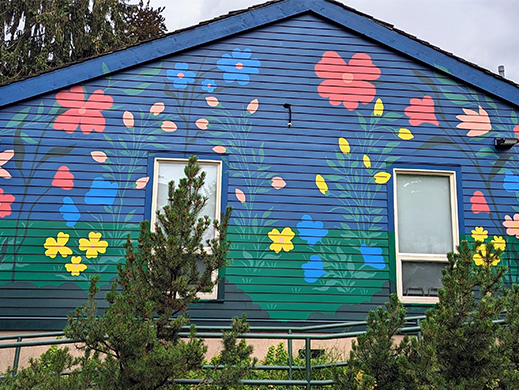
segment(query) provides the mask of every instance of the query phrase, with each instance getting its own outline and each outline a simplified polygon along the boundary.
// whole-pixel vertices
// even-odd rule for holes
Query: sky
[[[505,65],[505,77],[519,83],[519,0],[339,0],[340,2],[383,21],[394,25],[395,27],[491,71],[497,74],[499,65]],[[235,10],[239,10],[266,2],[261,0],[150,0],[151,7],[166,6],[164,14],[169,32],[182,28],[191,26]]]

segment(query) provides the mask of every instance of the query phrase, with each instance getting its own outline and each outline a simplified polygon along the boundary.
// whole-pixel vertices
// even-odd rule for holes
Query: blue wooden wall
[[[200,302],[192,308],[191,318],[227,324],[230,317],[246,312],[252,323],[309,323],[365,319],[368,311],[386,302],[395,288],[394,220],[392,201],[392,167],[410,167],[458,170],[459,184],[461,237],[472,240],[472,229],[485,230],[489,240],[500,237],[507,242],[502,264],[510,266],[507,282],[517,282],[519,160],[514,149],[503,153],[493,148],[493,137],[516,137],[519,133],[516,108],[450,77],[448,69],[431,68],[314,15],[304,14],[114,74],[105,66],[106,76],[4,107],[0,113],[0,329],[29,329],[60,328],[67,313],[85,300],[90,275],[100,274],[105,290],[116,273],[116,264],[124,260],[122,246],[127,234],[136,235],[139,221],[150,217],[154,157],[187,157],[192,155],[226,162],[223,202],[234,207],[229,239],[233,242],[219,301]],[[287,127],[288,111],[283,104],[292,105],[292,127]],[[411,306],[410,312],[423,310],[423,306]],[[88,252],[93,243],[103,249]],[[45,248],[56,242],[61,250]]]

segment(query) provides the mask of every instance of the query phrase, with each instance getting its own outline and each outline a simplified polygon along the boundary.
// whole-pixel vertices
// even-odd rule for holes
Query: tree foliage
[[[164,7],[154,9],[142,0],[137,4],[128,4],[128,0],[9,0],[0,2],[0,84],[25,77],[73,62],[94,56],[148,39],[160,36],[166,32],[165,20],[162,14]]]

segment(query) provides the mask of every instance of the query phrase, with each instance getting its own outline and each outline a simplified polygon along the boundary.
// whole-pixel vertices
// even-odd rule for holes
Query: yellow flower
[[[404,140],[410,140],[414,138],[414,136],[410,130],[405,128],[402,128],[399,130],[398,137]]]
[[[494,238],[492,241],[493,245],[496,250],[502,250],[504,251],[506,247],[506,243],[505,238],[504,240],[502,236],[494,236]]]
[[[390,180],[391,176],[392,175],[386,172],[380,172],[374,175],[375,181],[378,184],[384,184],[386,183]]]
[[[373,114],[375,116],[380,116],[382,115],[384,110],[384,106],[382,100],[379,98],[378,98],[375,104]]]
[[[278,229],[274,229],[269,232],[268,236],[273,242],[269,248],[277,253],[278,253],[282,250],[288,252],[294,248],[294,246],[291,241],[294,238],[295,234],[289,227],[284,228],[281,234]]]
[[[72,254],[72,250],[66,246],[69,239],[69,235],[63,232],[59,232],[56,239],[52,237],[48,237],[45,242],[44,246],[47,250],[45,251],[45,255],[52,258],[56,257],[58,253],[63,257],[65,257]]]
[[[86,258],[96,258],[98,255],[98,253],[105,253],[108,245],[107,241],[99,241],[102,235],[101,233],[89,232],[89,239],[79,239],[79,249],[82,251],[86,251]]]
[[[483,227],[475,227],[475,230],[472,230],[472,238],[476,241],[482,241],[486,240],[487,237],[488,239],[488,231],[483,229]]]
[[[365,167],[367,168],[371,168],[371,162],[369,156],[365,155],[363,157],[363,162]]]
[[[81,272],[85,271],[88,267],[84,264],[81,264],[81,256],[72,256],[71,259],[71,263],[65,265],[66,270],[71,273],[71,276],[79,276]]]
[[[477,249],[478,252],[474,254],[473,259],[476,265],[481,266],[486,264],[485,260],[486,256],[486,244],[481,244]],[[495,266],[500,262],[500,258],[496,256],[492,256],[489,260],[491,260],[490,266]]]
[[[326,195],[328,191],[328,187],[325,180],[322,175],[318,174],[317,173],[315,180],[316,185],[321,193],[325,195]]]
[[[347,154],[350,153],[350,147],[349,143],[346,139],[341,137],[340,139],[339,137],[339,145],[340,149],[343,154]]]

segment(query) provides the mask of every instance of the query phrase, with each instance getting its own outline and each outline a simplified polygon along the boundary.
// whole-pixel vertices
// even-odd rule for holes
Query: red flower
[[[11,214],[11,205],[15,199],[16,198],[12,195],[8,194],[4,194],[4,190],[0,188],[0,218],[3,218]]]
[[[423,99],[413,98],[409,101],[411,105],[405,109],[405,115],[409,117],[409,122],[411,126],[418,126],[423,123],[430,123],[439,126],[439,123],[436,118],[434,110],[434,102],[431,97],[426,95]]]
[[[373,64],[369,55],[364,53],[358,53],[353,56],[348,64],[342,59],[338,53],[332,51],[324,52],[322,59],[315,66],[315,71],[317,76],[326,80],[321,83],[318,88],[318,92],[321,97],[330,99],[330,105],[337,106],[342,103],[349,111],[356,109],[359,103],[368,104],[374,99],[376,92],[375,86],[365,80],[375,80],[379,78],[381,73],[379,68]]]
[[[66,90],[60,91],[56,96],[57,102],[62,106],[69,109],[54,121],[54,128],[57,130],[64,130],[68,133],[73,133],[81,124],[81,129],[83,133],[88,134],[93,130],[101,133],[105,127],[105,119],[101,113],[102,110],[109,109],[113,103],[112,97],[105,95],[102,90],[96,90],[85,102],[85,93],[82,86],[73,86],[70,91]]]

